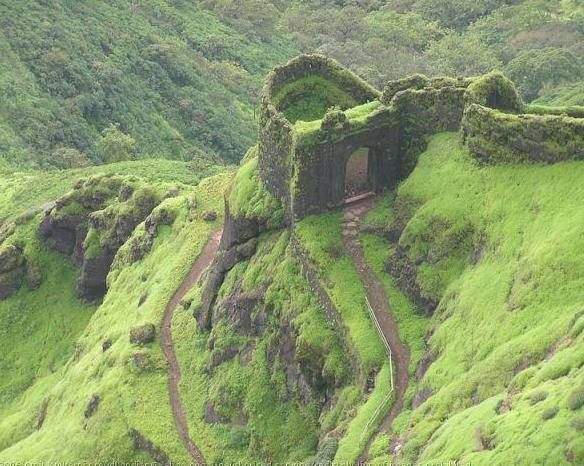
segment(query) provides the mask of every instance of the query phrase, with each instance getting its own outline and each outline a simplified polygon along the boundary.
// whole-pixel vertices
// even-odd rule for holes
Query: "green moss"
[[[307,250],[311,258],[322,273],[322,281],[348,330],[351,342],[360,358],[360,363],[366,373],[375,367],[380,367],[385,359],[383,348],[367,312],[364,289],[360,279],[351,259],[344,251],[341,238],[341,213],[331,213],[318,216],[307,217],[297,224],[296,230],[302,246]]]
[[[261,235],[256,253],[250,260],[240,264],[231,270],[221,288],[218,299],[230,298],[240,293],[252,293],[262,290],[260,303],[252,312],[269,311],[264,329],[259,335],[247,336],[236,334],[230,324],[220,320],[209,336],[198,330],[187,312],[177,314],[173,327],[175,335],[181,335],[179,346],[180,358],[184,368],[182,390],[188,405],[189,420],[192,430],[209,443],[209,448],[205,452],[209,462],[246,460],[253,461],[264,461],[268,458],[280,461],[303,460],[315,453],[318,436],[345,420],[340,412],[339,416],[329,416],[329,423],[320,423],[316,406],[299,401],[298,394],[288,394],[285,369],[279,357],[273,356],[271,363],[267,355],[276,355],[283,327],[291,327],[295,336],[294,358],[307,373],[318,374],[326,379],[328,387],[341,386],[350,381],[349,365],[337,335],[330,327],[316,299],[302,275],[299,267],[289,248],[289,232],[273,232]],[[236,345],[240,348],[247,348],[245,361],[243,355],[237,355],[209,371],[208,362],[211,356],[207,342],[208,337],[212,338],[215,349]],[[231,424],[222,423],[211,425],[202,422],[200,414],[209,399],[220,414],[230,420]],[[192,298],[191,308],[197,307],[201,289],[196,289]],[[247,441],[234,445],[232,440],[235,435],[244,435]],[[247,420],[243,431],[233,428],[243,419]],[[192,386],[203,387],[193,394]]]
[[[568,407],[573,411],[580,409],[584,404],[584,384],[571,392],[568,399]]]
[[[492,72],[475,79],[467,88],[465,94],[465,104],[473,103],[507,112],[518,113],[523,110],[523,105],[521,98],[512,81],[507,78],[500,72]]]
[[[282,224],[284,214],[283,207],[280,201],[269,192],[267,191],[259,177],[258,170],[258,161],[256,157],[250,159],[240,168],[235,177],[229,196],[229,207],[232,215],[266,220],[269,227],[276,227]]]
[[[12,388],[1,391],[11,395],[0,409],[0,458],[12,461],[40,460],[77,461],[81,459],[107,461],[116,458],[127,461],[146,461],[147,457],[133,448],[127,429],[134,428],[164,450],[174,461],[188,462],[188,455],[177,435],[168,400],[166,367],[160,347],[154,344],[139,350],[147,365],[133,363],[136,350],[130,343],[129,330],[145,321],[159,322],[166,304],[205,243],[213,225],[201,220],[192,220],[185,201],[171,228],[163,229],[155,240],[151,253],[141,261],[117,269],[110,274],[110,287],[102,305],[97,309],[80,303],[74,296],[74,271],[66,259],[35,244],[37,222],[28,224],[27,253],[32,255],[37,247],[39,252],[35,255],[46,276],[39,289],[32,292],[21,292],[11,299],[0,303],[0,316],[3,322],[13,321],[7,333],[1,336],[3,344],[13,345],[15,360],[7,353],[4,360],[13,362],[16,371],[10,382]],[[221,193],[231,178],[228,174],[203,182],[195,191],[199,212],[211,209],[222,212]],[[83,414],[92,395],[98,393],[101,401],[94,415],[85,422]],[[48,410],[41,430],[36,432],[35,421],[46,399]],[[18,362],[27,353],[26,369]],[[112,345],[104,352],[102,345],[107,339]],[[21,325],[14,322],[14,315],[19,315]],[[62,440],[65,434],[68,439],[65,445]]]
[[[349,424],[343,437],[340,441],[338,450],[335,456],[335,463],[344,464],[352,464],[357,460],[367,444],[370,438],[377,430],[383,418],[383,413],[387,412],[392,402],[391,398],[388,398],[388,394],[391,395],[390,386],[390,371],[389,364],[385,363],[382,367],[375,381],[375,387],[364,404],[358,409],[354,417]]]
[[[84,242],[84,246],[85,256],[88,259],[96,258],[101,254],[102,250],[100,235],[99,231],[93,228],[90,228]]]
[[[347,109],[355,106],[359,103],[349,94],[333,82],[327,79],[317,75],[309,75],[286,84],[282,86],[272,100],[277,109],[282,112],[292,124],[299,120],[306,121],[321,119],[330,107],[337,106],[343,109]]]
[[[584,106],[550,106],[542,105],[532,104],[526,106],[525,113],[531,114],[542,115],[561,115],[576,118],[584,118]]]
[[[578,411],[560,408],[554,418],[544,421],[541,414],[548,408],[565,406],[574,387],[579,387],[583,376],[582,334],[569,344],[561,343],[580,324],[576,313],[581,307],[579,292],[583,263],[578,225],[584,211],[578,206],[577,180],[582,176],[583,166],[580,161],[548,166],[510,166],[478,167],[467,150],[460,146],[455,135],[443,134],[433,137],[413,173],[398,189],[397,199],[415,199],[415,206],[400,242],[412,245],[420,273],[427,274],[421,282],[423,289],[437,293],[441,303],[428,324],[434,329],[427,348],[440,356],[429,367],[423,380],[434,392],[433,396],[414,412],[404,412],[395,424],[407,439],[400,458],[404,461],[468,461],[478,464],[554,462],[569,450],[580,460],[577,431],[568,426]],[[436,223],[427,219],[440,219],[444,225],[470,225],[469,231],[481,232],[479,242],[458,241],[459,233],[453,236],[454,242],[436,233]],[[447,244],[448,257],[470,252],[473,259],[437,267],[432,250],[440,251]],[[482,424],[487,446],[476,451],[475,430]],[[532,403],[531,394],[545,392],[548,398],[536,404]],[[435,288],[445,271],[452,277]]]

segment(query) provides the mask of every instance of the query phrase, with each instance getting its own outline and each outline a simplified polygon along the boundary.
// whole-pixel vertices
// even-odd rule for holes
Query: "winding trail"
[[[166,307],[162,321],[161,344],[163,352],[168,363],[169,389],[169,394],[172,411],[178,433],[188,452],[195,464],[204,465],[205,461],[202,453],[190,437],[189,432],[187,418],[180,394],[179,389],[181,374],[180,366],[175,352],[172,334],[172,319],[177,306],[185,295],[199,280],[203,272],[211,263],[218,249],[222,233],[222,229],[213,233],[211,237],[192,266],[189,273],[175,293]]]
[[[374,205],[375,200],[372,196],[347,205],[344,210],[344,219],[342,229],[344,247],[351,257],[355,265],[359,275],[365,287],[366,294],[384,336],[391,349],[395,371],[395,398],[390,411],[386,414],[380,430],[387,432],[390,430],[393,421],[403,408],[404,397],[408,384],[409,349],[400,339],[397,324],[391,310],[388,298],[383,287],[366,261],[363,250],[358,238],[359,228],[359,223],[363,217]],[[358,462],[360,464],[365,463],[368,450],[373,437]]]

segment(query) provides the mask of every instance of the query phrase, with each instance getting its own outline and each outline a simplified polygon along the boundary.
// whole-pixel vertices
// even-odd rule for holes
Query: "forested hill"
[[[1,0],[0,8],[0,157],[13,166],[46,166],[67,167],[126,158],[133,155],[188,159],[217,154],[224,160],[235,160],[241,156],[254,139],[253,126],[254,96],[266,71],[297,51],[277,34],[262,38],[250,31],[244,35],[192,1],[66,0]]]
[[[188,160],[210,157],[230,161],[238,160],[255,139],[254,108],[264,72],[300,52],[319,51],[337,60],[380,88],[389,80],[418,72],[430,75],[477,75],[498,68],[514,80],[526,101],[542,98],[545,103],[581,104],[584,42],[584,7],[579,0],[107,0],[0,0],[0,168],[58,167],[65,168],[132,158],[159,157]]]

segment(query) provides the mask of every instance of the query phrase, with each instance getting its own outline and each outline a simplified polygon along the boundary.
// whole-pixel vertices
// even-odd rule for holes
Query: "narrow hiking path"
[[[408,384],[409,349],[400,339],[397,324],[391,310],[388,298],[383,287],[366,261],[363,250],[358,238],[359,230],[359,223],[364,216],[374,205],[375,200],[372,196],[347,205],[344,210],[342,230],[344,247],[352,259],[365,288],[367,297],[386,341],[390,345],[395,371],[394,384],[395,397],[390,411],[386,414],[381,427],[381,431],[389,431],[393,421],[403,408],[404,397]],[[368,452],[370,441],[358,463],[363,463]]]
[[[169,388],[169,394],[172,411],[178,433],[189,454],[195,463],[199,465],[204,465],[205,461],[201,451],[195,444],[189,434],[187,418],[179,391],[179,386],[181,378],[181,371],[174,347],[172,335],[172,319],[177,306],[185,295],[199,280],[203,272],[211,263],[218,249],[222,233],[222,229],[213,233],[211,237],[192,266],[190,271],[172,297],[165,310],[162,322],[161,343],[162,349],[168,364]]]

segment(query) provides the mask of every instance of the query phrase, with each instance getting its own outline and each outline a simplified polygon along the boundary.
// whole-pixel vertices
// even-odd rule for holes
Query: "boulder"
[[[13,295],[21,286],[26,273],[26,261],[25,261],[22,249],[13,245],[8,245],[0,248],[0,299],[5,299]]]
[[[86,419],[90,418],[96,411],[97,410],[101,400],[99,395],[97,394],[93,394],[85,410],[84,415]]]
[[[135,367],[139,372],[143,372],[148,370],[152,367],[152,363],[149,354],[145,352],[141,351],[133,354],[132,357],[132,362]]]
[[[149,343],[153,342],[156,336],[156,330],[154,324],[148,323],[143,325],[135,327],[130,330],[130,343],[137,345],[145,345]]]
[[[202,217],[204,221],[211,222],[216,220],[218,216],[216,211],[207,211],[203,213]]]

